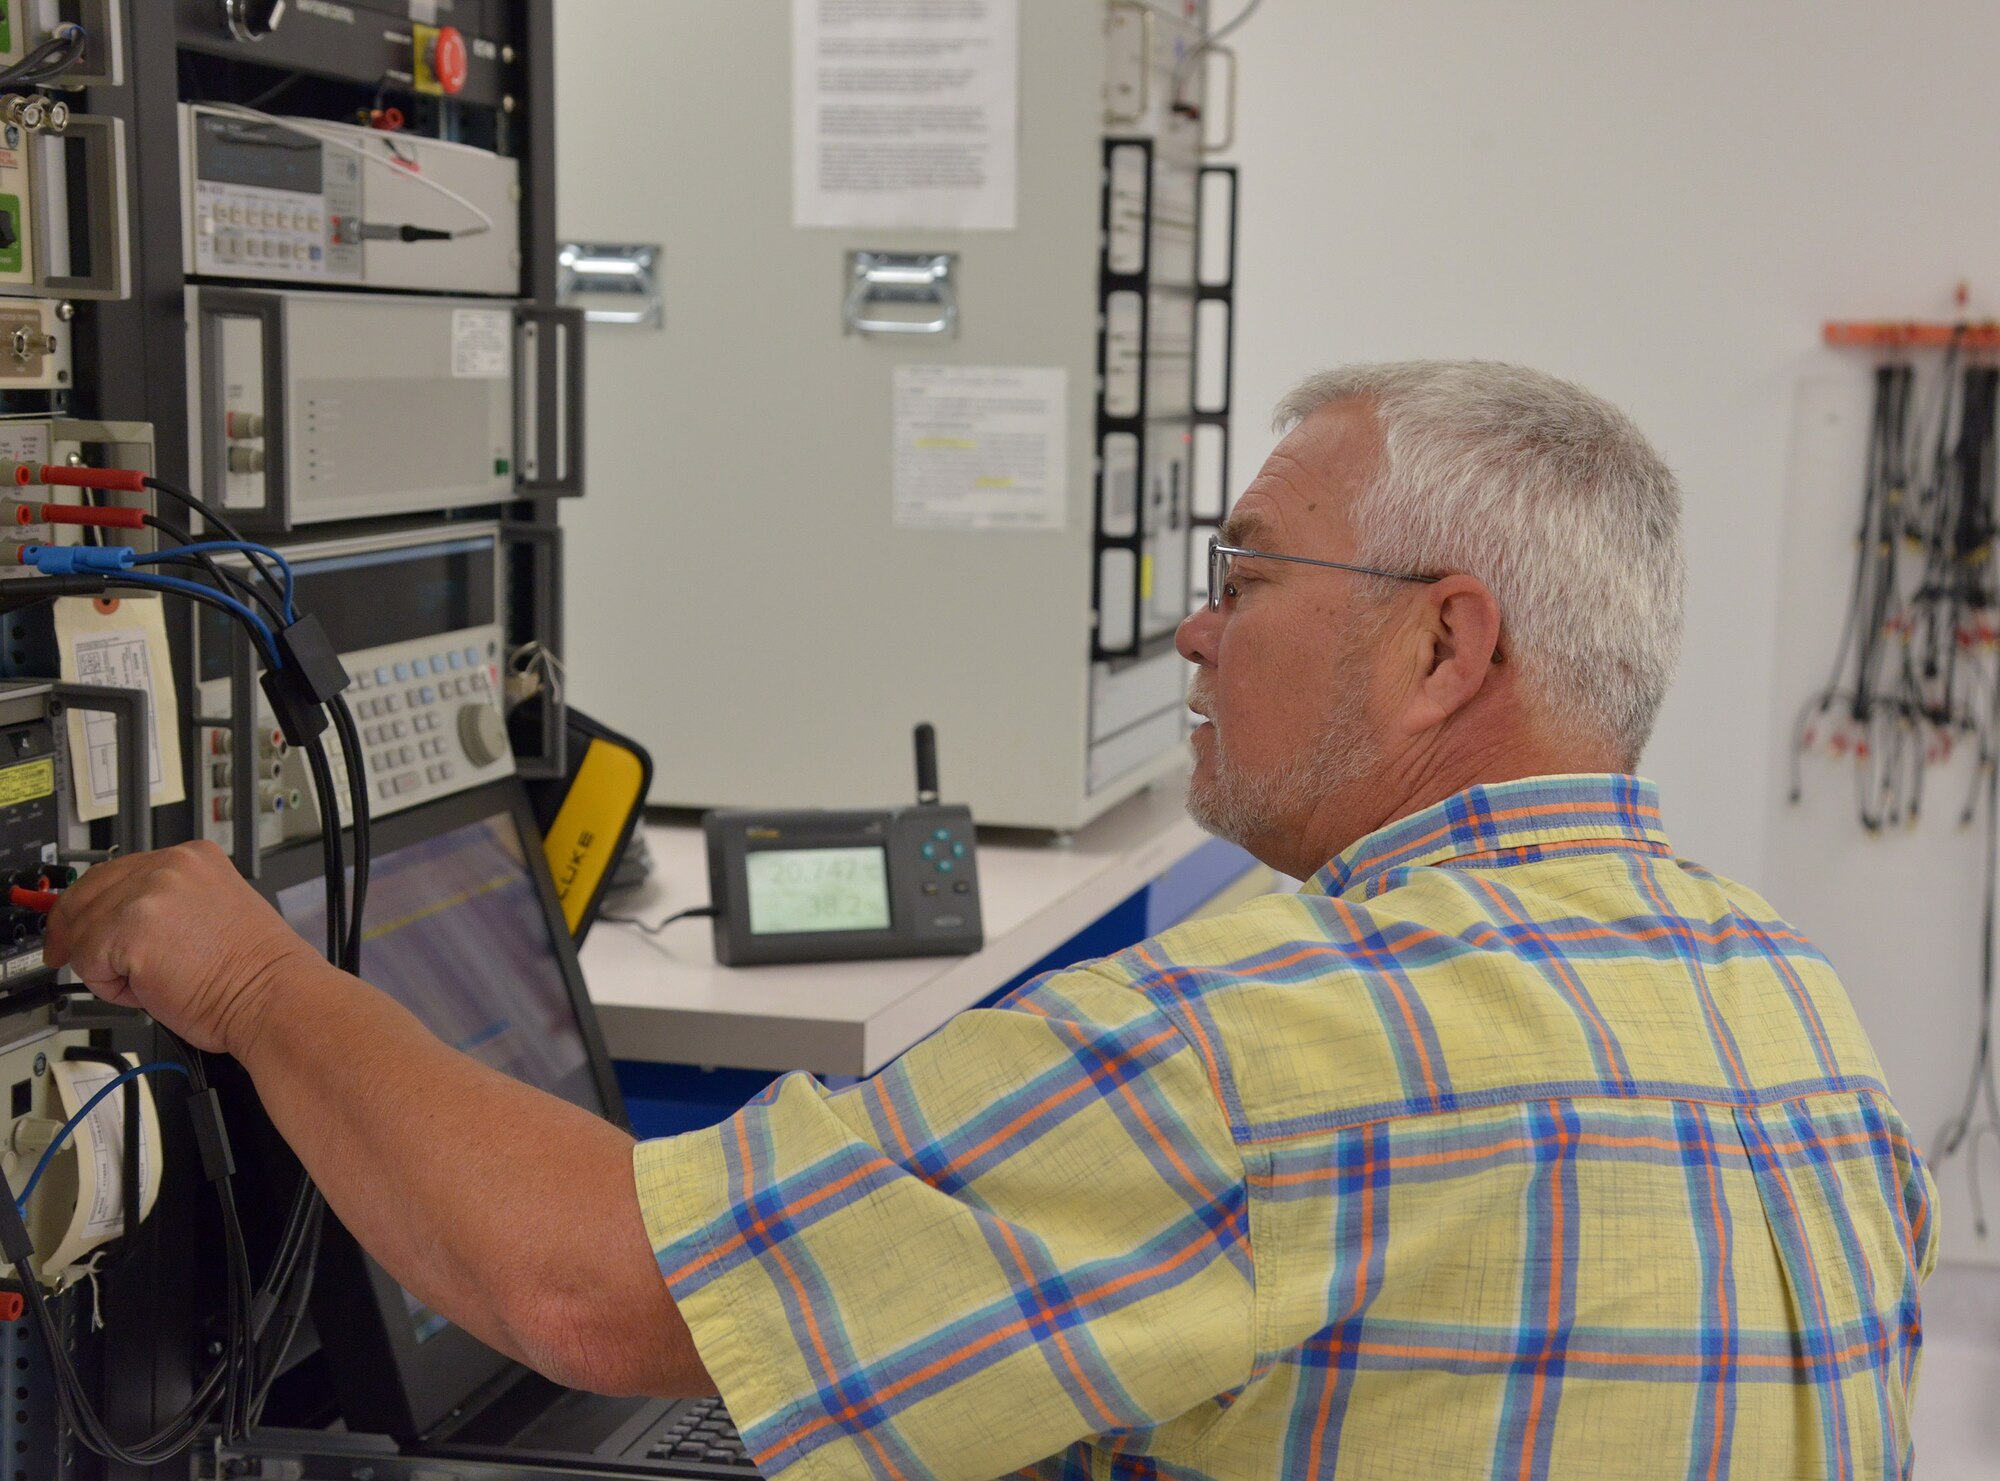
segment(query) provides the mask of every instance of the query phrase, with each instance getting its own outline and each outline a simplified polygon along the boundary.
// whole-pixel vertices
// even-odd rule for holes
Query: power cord
[[[636,917],[600,912],[598,919],[605,922],[629,926],[648,936],[658,936],[673,924],[686,919],[703,918],[714,918],[721,913],[713,904],[681,910],[654,924],[649,924]]]

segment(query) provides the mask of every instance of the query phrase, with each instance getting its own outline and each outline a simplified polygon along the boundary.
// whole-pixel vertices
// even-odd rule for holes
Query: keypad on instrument
[[[468,703],[497,703],[496,676],[476,647],[464,645],[353,673],[352,707],[368,757],[378,799],[388,800],[458,779],[464,764],[453,741],[452,719]]]

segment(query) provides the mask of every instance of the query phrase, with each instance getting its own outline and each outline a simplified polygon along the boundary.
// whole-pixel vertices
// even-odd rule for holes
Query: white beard
[[[1381,751],[1366,714],[1366,694],[1359,688],[1344,688],[1322,731],[1312,746],[1274,771],[1261,775],[1246,775],[1231,762],[1220,724],[1212,727],[1210,766],[1189,779],[1186,806],[1194,821],[1210,833],[1246,848],[1303,824],[1324,800],[1373,773]]]

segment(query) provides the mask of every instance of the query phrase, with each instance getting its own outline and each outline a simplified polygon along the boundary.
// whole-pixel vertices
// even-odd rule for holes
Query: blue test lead
[[[291,623],[298,619],[294,601],[294,574],[287,559],[271,547],[258,543],[234,540],[217,540],[191,543],[160,551],[136,556],[133,564],[142,565],[178,562],[216,553],[242,553],[259,555],[277,565],[282,578],[281,600],[286,622]]]
[[[156,1061],[132,1068],[118,1075],[97,1090],[62,1127],[43,1153],[16,1199],[16,1207],[23,1211],[46,1170],[65,1143],[111,1093],[126,1084],[148,1074],[175,1073],[191,1079],[186,1067],[174,1061]]]
[[[62,546],[28,543],[20,547],[16,558],[19,564],[33,567],[44,575],[109,574],[127,571],[136,563],[137,552],[128,547],[116,545],[92,546]]]
[[[282,664],[277,639],[265,619],[241,601],[210,586],[161,573],[133,569],[145,557],[125,546],[55,546],[31,543],[20,546],[16,561],[49,576],[114,575],[122,585],[187,595],[219,606],[249,626],[259,639],[267,663],[274,668]]]

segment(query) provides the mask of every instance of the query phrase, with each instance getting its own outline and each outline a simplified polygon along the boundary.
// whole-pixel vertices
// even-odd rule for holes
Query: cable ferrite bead
[[[236,1169],[222,1112],[219,1093],[212,1087],[190,1097],[187,1105],[204,1174],[210,1182],[217,1182],[234,1175]]]

